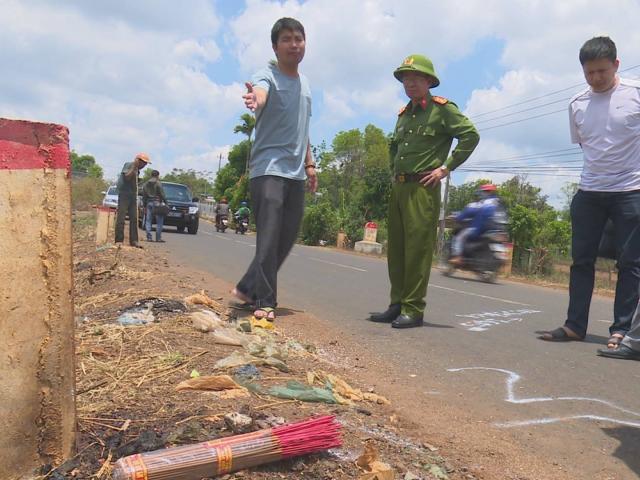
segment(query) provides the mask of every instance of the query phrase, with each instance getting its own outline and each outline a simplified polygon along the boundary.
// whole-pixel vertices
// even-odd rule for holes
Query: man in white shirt
[[[619,63],[615,43],[609,37],[595,37],[586,42],[581,49],[579,57],[589,88],[574,97],[569,106],[571,140],[581,145],[584,161],[579,188],[571,203],[572,237],[572,263],[570,277],[570,297],[567,318],[564,326],[543,334],[540,338],[549,341],[583,340],[587,331],[589,310],[594,284],[595,263],[602,234],[608,218],[613,222],[618,272],[613,320],[607,347],[616,349],[629,330],[638,304],[640,280],[640,82],[620,78],[617,74]]]

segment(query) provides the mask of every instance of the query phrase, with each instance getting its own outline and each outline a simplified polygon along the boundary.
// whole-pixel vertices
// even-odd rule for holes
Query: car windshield
[[[117,186],[112,186],[108,188],[107,195],[114,195],[112,196],[118,195],[118,193]]]
[[[163,188],[168,201],[171,200],[185,202],[191,202],[192,196],[191,192],[188,187],[183,185],[167,184],[163,184]]]

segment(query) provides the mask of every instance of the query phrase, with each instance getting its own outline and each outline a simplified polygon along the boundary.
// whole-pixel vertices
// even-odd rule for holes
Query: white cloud
[[[639,3],[634,0],[612,0],[605,6],[595,0],[569,0],[562,2],[523,0],[448,1],[400,0],[248,0],[234,18],[221,18],[212,0],[192,0],[187,5],[167,0],[105,1],[63,0],[54,3],[43,0],[0,0],[0,62],[4,69],[0,79],[0,115],[58,122],[71,126],[72,147],[95,155],[111,175],[138,150],[149,150],[162,171],[182,163],[208,165],[203,170],[217,169],[216,152],[239,140],[231,131],[243,109],[241,99],[244,79],[274,56],[270,42],[270,28],[278,18],[289,15],[302,21],[307,31],[307,53],[301,69],[309,77],[315,96],[312,139],[330,142],[337,131],[373,123],[388,131],[392,129],[398,107],[405,101],[401,86],[391,73],[408,53],[423,53],[431,57],[440,73],[455,64],[469,86],[479,85],[468,98],[451,98],[478,122],[483,140],[469,163],[569,147],[566,111],[498,128],[489,127],[564,108],[574,89],[489,115],[478,115],[583,82],[576,54],[582,42],[596,34],[609,34],[617,42],[623,68],[640,63]],[[491,38],[504,45],[497,61],[486,66],[473,56],[479,42]],[[503,118],[496,117],[556,100],[556,104]],[[554,181],[529,176],[551,193]],[[548,164],[563,167],[562,159],[550,159]],[[499,78],[486,89],[486,78]],[[212,70],[225,82],[211,79]]]
[[[0,20],[0,61],[11,74],[0,75],[0,115],[61,123],[70,126],[72,148],[93,154],[104,167],[107,175],[112,176],[138,151],[146,150],[159,162],[158,169],[172,165],[183,153],[200,154],[215,150],[210,143],[218,131],[229,130],[228,124],[239,115],[242,107],[240,99],[242,88],[238,82],[225,85],[215,84],[205,73],[206,66],[220,60],[221,52],[214,38],[222,24],[208,1],[193,1],[188,9],[171,2],[91,2],[69,1],[53,5],[45,2],[4,0]]]

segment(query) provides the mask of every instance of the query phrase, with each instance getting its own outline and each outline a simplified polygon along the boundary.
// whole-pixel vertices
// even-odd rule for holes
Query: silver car
[[[105,195],[102,204],[103,206],[113,208],[117,208],[118,204],[118,190],[116,185],[111,185],[105,193]]]

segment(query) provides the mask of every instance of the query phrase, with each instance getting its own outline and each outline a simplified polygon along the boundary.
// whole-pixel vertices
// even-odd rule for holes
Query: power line
[[[483,128],[478,129],[478,131],[486,131],[501,127],[508,126],[526,121],[547,116],[558,113],[563,112],[567,112],[567,108],[562,108],[564,109],[557,110],[550,112],[529,117],[501,124]]]
[[[566,101],[571,99],[571,97],[565,97],[558,100],[551,102],[528,108],[514,112],[488,119],[479,120],[474,122],[476,124],[487,122],[489,122],[503,118],[538,109],[547,106],[555,104]]]
[[[488,161],[493,162],[509,162],[509,164],[513,164],[513,161],[518,162],[528,162],[529,160],[533,161],[542,159],[551,158],[581,155],[582,153],[580,149],[566,149],[570,152],[564,153],[542,152],[538,154],[533,154],[520,156],[497,158],[493,158]],[[567,160],[567,162],[582,161],[580,160]],[[469,162],[466,166],[474,164]],[[529,163],[525,163],[528,165]]]
[[[522,101],[511,104],[489,111],[474,115],[472,118],[476,119],[475,118],[504,110],[548,97],[570,90],[586,85],[585,81],[575,85],[551,92],[535,97],[530,98]],[[629,71],[640,67],[640,64],[638,64],[619,71],[621,73]]]

